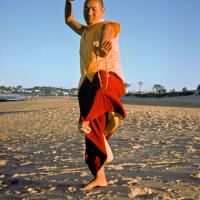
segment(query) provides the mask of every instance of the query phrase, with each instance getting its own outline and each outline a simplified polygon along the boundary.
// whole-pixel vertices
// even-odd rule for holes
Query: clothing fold
[[[86,163],[88,164],[89,168],[94,176],[104,163],[107,157],[106,148],[104,138],[104,132],[109,122],[108,119],[108,113],[115,112],[113,113],[118,113],[122,120],[126,115],[125,110],[119,98],[124,95],[124,84],[122,80],[113,72],[108,72],[101,70],[95,73],[91,82],[87,77],[86,77],[80,87],[78,95],[79,100],[80,114],[80,123],[84,121],[89,121],[91,129],[90,133],[85,135],[86,144],[85,159]],[[106,138],[109,139],[113,132],[109,133],[111,134],[107,134]]]

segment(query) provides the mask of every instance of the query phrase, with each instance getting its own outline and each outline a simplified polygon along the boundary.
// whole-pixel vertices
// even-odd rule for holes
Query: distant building
[[[74,96],[78,96],[78,90],[76,89],[74,89],[70,91],[70,95]]]
[[[30,90],[26,90],[25,88],[24,92],[27,93],[32,93],[32,91]]]
[[[129,92],[129,90],[126,86],[125,88],[125,94],[128,94]]]
[[[63,92],[63,93],[64,96],[68,96],[70,94],[67,92]]]

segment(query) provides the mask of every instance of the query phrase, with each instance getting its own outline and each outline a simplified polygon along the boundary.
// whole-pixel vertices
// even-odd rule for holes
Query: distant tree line
[[[21,94],[31,96],[60,96],[73,95],[77,95],[78,90],[77,89],[77,88],[66,89],[57,87],[45,86],[37,86],[30,88],[24,88],[21,86],[14,87],[8,86],[0,86],[0,93],[3,94]]]
[[[156,97],[173,96],[184,96],[196,94],[200,95],[200,84],[198,85],[196,90],[189,90],[185,87],[182,88],[182,91],[175,91],[175,89],[173,89],[169,91],[168,92],[164,86],[160,84],[156,84],[152,87],[152,91],[146,92],[142,92],[142,87],[144,83],[141,81],[138,82],[139,88],[140,89],[136,92],[129,92],[127,88],[128,88],[132,85],[131,84],[125,83],[125,87],[127,92],[126,93],[127,96],[132,95],[140,97]]]
[[[37,86],[30,88],[23,88],[23,86],[19,85],[15,87],[9,86],[2,86],[4,85],[0,86],[0,93],[3,94],[21,94],[31,96],[66,96],[68,95],[77,96],[78,92],[77,88],[66,89],[58,87],[46,86]],[[175,89],[171,89],[168,93],[164,86],[160,84],[155,84],[152,88],[153,91],[147,92],[142,92],[142,87],[144,83],[141,81],[138,82],[139,87],[139,91],[133,94],[137,96],[156,96],[160,97],[165,96],[177,96],[184,95],[199,94],[200,96],[200,84],[198,85],[196,90],[194,91],[189,90],[185,87],[180,91],[175,91]],[[128,83],[124,83],[124,85],[126,89],[126,95],[131,95],[134,93],[130,92],[129,93],[128,88],[132,85]]]

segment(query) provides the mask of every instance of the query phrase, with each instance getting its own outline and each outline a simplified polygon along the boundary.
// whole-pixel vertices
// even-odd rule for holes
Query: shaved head
[[[102,6],[103,7],[104,7],[104,3],[103,0],[99,0]]]
[[[102,7],[104,7],[104,3],[103,0],[96,0],[99,1]],[[89,1],[90,0],[85,0],[85,2]]]

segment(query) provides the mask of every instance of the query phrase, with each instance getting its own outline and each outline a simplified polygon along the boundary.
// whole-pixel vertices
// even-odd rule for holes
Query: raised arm
[[[77,34],[82,35],[83,32],[85,28],[86,27],[82,24],[81,24],[75,20],[74,19],[72,8],[72,1],[74,0],[66,0],[65,9],[65,21],[68,26],[77,33]]]

